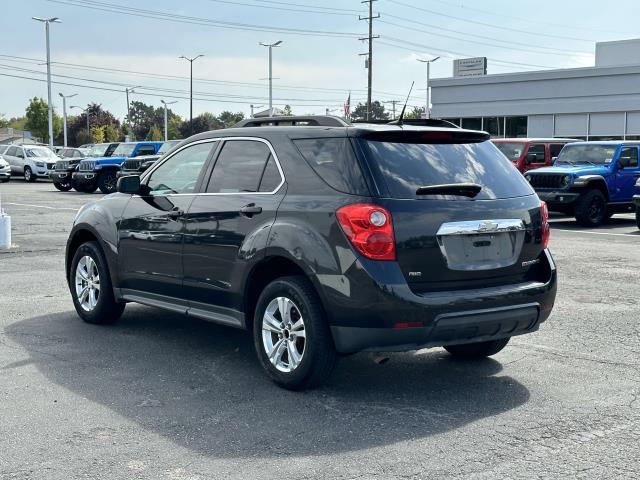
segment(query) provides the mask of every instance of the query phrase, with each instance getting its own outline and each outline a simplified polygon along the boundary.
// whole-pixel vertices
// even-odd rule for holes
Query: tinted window
[[[148,155],[152,155],[156,153],[155,148],[153,145],[143,145],[138,148],[138,149],[136,153],[136,156]]]
[[[172,156],[155,170],[151,174],[147,182],[151,195],[162,195],[182,193],[193,193],[199,177],[205,163],[216,142],[206,142],[208,143],[197,144],[183,149]]]
[[[624,168],[636,168],[638,165],[638,151],[637,147],[626,147],[621,150],[619,161]]]
[[[267,145],[263,142],[246,140],[235,140],[225,142],[216,163],[206,192],[217,193],[256,192],[258,188],[267,161],[271,153]]]
[[[520,159],[525,148],[526,144],[522,142],[495,142],[496,147],[511,161],[516,161]]]
[[[365,195],[370,195],[351,144],[348,138],[319,138],[315,139],[294,140],[294,142],[307,162],[318,175],[322,179],[335,190],[346,193]]]
[[[9,147],[6,153],[7,155],[12,156],[17,156],[17,147]]]
[[[390,195],[394,198],[417,198],[430,199],[438,197],[422,197],[416,195],[417,189],[423,186],[462,183],[476,183],[483,187],[476,199],[485,199],[508,198],[533,194],[533,190],[525,179],[489,140],[480,143],[448,144],[395,143],[363,140],[362,144],[366,155],[371,159],[371,163],[379,168],[380,173],[388,188]]]
[[[560,152],[564,146],[564,144],[550,144],[550,152],[551,158],[557,158],[560,153]]]
[[[282,179],[274,158],[270,155],[264,170],[260,184],[259,191],[262,192],[273,192],[278,186],[281,183]]]
[[[531,144],[528,150],[527,156],[531,156],[531,163],[545,163],[545,144]],[[535,157],[532,156],[535,155]]]

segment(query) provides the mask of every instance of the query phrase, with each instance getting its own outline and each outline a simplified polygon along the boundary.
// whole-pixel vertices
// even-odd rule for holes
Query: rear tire
[[[66,192],[70,190],[72,188],[70,183],[60,183],[54,182],[53,184],[56,189],[60,191]]]
[[[307,279],[301,276],[291,276],[277,279],[269,284],[262,292],[256,305],[253,328],[254,344],[259,361],[271,379],[280,386],[292,390],[300,390],[314,388],[325,382],[335,367],[337,356],[329,327],[317,294]]]
[[[601,225],[607,220],[607,210],[606,199],[602,192],[594,189],[587,192],[579,197],[576,203],[575,210],[575,217],[577,221],[581,226],[593,228]]]
[[[106,260],[97,242],[91,241],[83,244],[76,250],[71,265],[69,276],[69,286],[76,312],[85,322],[93,324],[112,324],[120,318],[125,308],[125,303],[116,302]]]
[[[24,167],[24,180],[27,182],[31,183],[35,182],[37,178],[36,177],[29,166]]]
[[[108,194],[116,192],[117,178],[115,171],[105,171],[100,174],[98,178],[98,186],[103,194]]]
[[[452,356],[462,358],[484,358],[498,353],[508,344],[510,337],[507,338],[490,341],[446,346],[444,347]]]

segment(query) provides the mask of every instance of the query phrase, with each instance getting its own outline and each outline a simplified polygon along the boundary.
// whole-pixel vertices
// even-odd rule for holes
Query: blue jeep
[[[123,164],[128,158],[146,155],[152,155],[158,152],[163,142],[147,141],[143,142],[134,142],[120,143],[110,157],[104,157],[87,159],[81,161],[76,172],[73,173],[72,177],[73,185],[76,190],[89,193],[93,192],[98,188],[105,194],[116,192],[117,174]]]
[[[553,167],[542,168],[527,172],[525,177],[536,191],[539,197],[547,203],[549,210],[574,215],[579,224],[588,227],[596,227],[603,223],[615,213],[631,212],[635,210],[634,195],[634,186],[640,174],[640,169],[638,161],[640,142],[609,141],[605,142],[587,142],[567,144],[560,153]]]

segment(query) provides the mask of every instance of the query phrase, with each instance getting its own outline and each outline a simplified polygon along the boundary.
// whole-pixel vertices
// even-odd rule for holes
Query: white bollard
[[[0,249],[7,248],[11,248],[11,217],[3,212],[0,212]]]
[[[2,209],[1,198],[0,201],[0,249],[5,248],[11,248],[11,217],[5,213],[6,212]]]

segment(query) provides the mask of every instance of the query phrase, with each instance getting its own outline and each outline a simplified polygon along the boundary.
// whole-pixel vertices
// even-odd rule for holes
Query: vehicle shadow
[[[6,336],[29,351],[30,359],[3,366],[0,370],[33,364],[52,382],[137,423],[141,428],[161,435],[182,446],[212,457],[273,457],[285,455],[320,455],[364,449],[432,435],[459,428],[465,424],[504,413],[527,402],[530,396],[528,389],[510,376],[499,376],[503,366],[496,360],[487,359],[472,363],[453,359],[440,350],[419,354],[392,354],[387,362],[375,361],[373,354],[359,354],[343,358],[329,383],[320,389],[304,392],[285,391],[272,384],[263,373],[255,357],[250,336],[246,333],[146,307],[129,306],[122,320],[114,326],[95,326],[82,323],[73,311],[18,321],[5,329]]]
[[[625,214],[625,216],[614,216],[601,226],[593,228],[585,227],[581,226],[573,217],[560,216],[550,217],[550,223],[551,229],[555,228],[566,229],[566,230],[606,232],[622,228],[629,228],[633,229],[629,232],[624,231],[624,233],[636,235],[634,234],[640,234],[637,228],[635,217]]]

